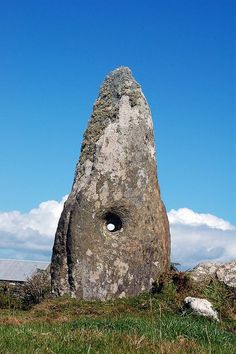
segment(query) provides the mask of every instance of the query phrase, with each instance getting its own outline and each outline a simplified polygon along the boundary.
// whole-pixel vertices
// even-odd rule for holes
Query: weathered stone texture
[[[225,263],[219,263],[209,262],[201,263],[194,268],[189,273],[190,277],[196,282],[201,283],[209,283],[212,279],[216,279],[223,283],[229,287],[234,288],[236,288],[236,260],[232,260],[231,262]]]
[[[232,288],[236,288],[236,260],[234,260],[228,263],[221,264],[218,268],[216,272],[216,275],[219,281],[223,282],[226,285]]]
[[[122,67],[115,70],[106,78],[101,87],[98,98],[94,105],[93,112],[87,129],[84,135],[80,159],[77,166],[72,190],[65,204],[57,229],[53,251],[51,270],[53,293],[60,295],[69,293],[73,296],[86,299],[107,299],[137,294],[150,289],[152,282],[168,269],[169,265],[170,239],[168,221],[164,205],[161,200],[157,177],[153,128],[150,111],[144,95],[128,68]]]

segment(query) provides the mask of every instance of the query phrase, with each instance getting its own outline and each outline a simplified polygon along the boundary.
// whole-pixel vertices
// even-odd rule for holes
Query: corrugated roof
[[[49,266],[49,262],[28,261],[16,260],[0,260],[0,280],[3,281],[26,281],[28,277],[32,276],[35,271],[39,270],[44,270]]]

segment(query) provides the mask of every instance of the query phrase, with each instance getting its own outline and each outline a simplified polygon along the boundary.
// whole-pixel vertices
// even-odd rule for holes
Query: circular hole
[[[106,227],[109,232],[113,232],[121,230],[122,226],[122,222],[121,218],[117,215],[113,213],[108,213],[105,215]]]
[[[109,223],[108,225],[107,223],[107,229],[112,232],[113,231],[114,231],[116,227],[115,226],[113,223]]]

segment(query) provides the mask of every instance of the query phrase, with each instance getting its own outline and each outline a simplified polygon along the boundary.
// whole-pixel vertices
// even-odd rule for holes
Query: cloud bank
[[[58,221],[63,208],[64,203],[68,196],[64,196],[60,202],[52,200],[40,203],[38,207],[31,210],[27,213],[22,213],[18,211],[4,212],[0,212],[0,258],[9,259],[23,259],[47,261],[50,260],[54,237]]]
[[[168,214],[171,232],[172,250],[172,262],[180,263],[183,269],[190,268],[201,262],[208,261],[224,262],[236,258],[236,227],[227,221],[210,214],[197,213],[187,208],[183,208],[176,210],[171,210]]]
[[[189,268],[203,261],[217,261],[221,262],[230,260],[236,257],[236,227],[227,221],[210,214],[204,214],[198,213],[186,208],[182,208],[177,210],[171,210],[168,214],[171,232],[172,250],[172,262],[180,263],[183,269]],[[43,260],[50,261],[51,254],[56,228],[67,195],[60,202],[51,200],[41,203],[38,207],[31,210],[27,213],[22,213],[18,211],[6,212],[0,212],[0,258]]]

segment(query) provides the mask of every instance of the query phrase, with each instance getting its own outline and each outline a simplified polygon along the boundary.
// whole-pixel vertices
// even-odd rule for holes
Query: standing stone
[[[115,70],[108,75],[102,85],[87,129],[84,135],[80,158],[77,166],[73,186],[60,218],[55,238],[51,267],[52,289],[55,294],[60,295],[68,293],[72,296],[87,299],[108,299],[135,295],[150,289],[154,281],[169,268],[170,238],[168,221],[166,211],[160,196],[160,192],[157,179],[153,126],[149,107],[139,85],[133,78],[130,70],[124,66]]]

